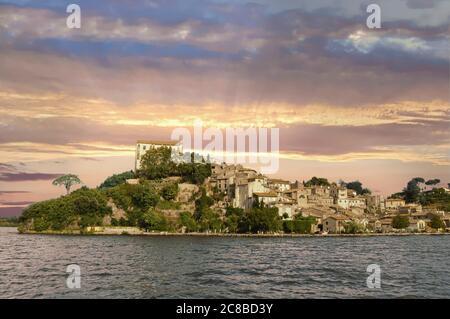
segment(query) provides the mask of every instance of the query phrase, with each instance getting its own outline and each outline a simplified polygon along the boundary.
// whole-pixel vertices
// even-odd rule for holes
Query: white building
[[[345,209],[348,209],[353,207],[364,208],[366,207],[366,199],[363,197],[350,197],[348,198],[338,198],[337,201],[337,205]]]
[[[161,141],[141,140],[136,141],[135,164],[135,171],[139,170],[141,166],[141,160],[145,153],[152,148],[169,147],[173,154],[183,154],[183,150],[182,143],[177,141]]]
[[[290,182],[280,179],[268,179],[267,183],[269,188],[282,192],[290,190],[291,188]]]
[[[263,203],[266,205],[276,204],[278,201],[278,197],[277,193],[268,191],[270,192],[254,192],[253,195],[254,199],[259,201],[259,203]]]
[[[405,200],[401,199],[393,198],[389,198],[385,200],[385,208],[388,209],[397,209],[402,206],[405,206]]]

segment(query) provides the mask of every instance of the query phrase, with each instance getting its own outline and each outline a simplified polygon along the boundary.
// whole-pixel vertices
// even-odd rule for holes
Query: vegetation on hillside
[[[10,217],[8,218],[0,218],[0,227],[15,227],[19,226],[19,221],[17,217]]]
[[[77,175],[71,174],[66,174],[68,175],[64,175],[57,178],[52,182],[53,185],[58,186],[64,186],[66,190],[67,194],[69,194],[72,187],[73,186],[78,184],[82,184],[82,182]]]
[[[161,147],[159,148],[153,148],[147,151],[141,160],[141,168],[138,173],[139,177],[150,180],[166,178],[172,176],[180,176],[184,182],[200,185],[204,182],[207,177],[211,176],[211,165],[208,163],[197,163],[193,160],[189,163],[181,162],[183,163],[174,163],[171,158],[171,149],[168,147]]]
[[[304,181],[304,186],[310,187],[311,186],[330,186],[330,185],[329,181],[325,178],[319,178],[314,176],[309,180],[305,182]]]
[[[348,189],[354,190],[358,196],[359,195],[371,194],[371,191],[367,188],[363,188],[362,184],[360,181],[356,180],[356,181],[349,182],[347,183],[343,182],[340,184],[344,186]]]
[[[129,179],[134,179],[136,178],[136,174],[132,171],[127,171],[119,174],[115,174],[107,178],[99,187],[99,188],[104,189],[114,187],[118,185],[123,184]]]
[[[142,158],[141,168],[136,174],[131,171],[125,172],[108,177],[98,188],[92,189],[84,187],[70,193],[71,187],[82,182],[76,175],[70,174],[62,176],[53,182],[56,185],[64,185],[68,194],[55,199],[35,203],[25,209],[19,220],[21,231],[57,231],[76,230],[85,231],[88,227],[105,225],[138,227],[147,231],[257,233],[263,232],[310,233],[315,222],[314,218],[297,215],[291,220],[287,214],[280,218],[276,207],[266,207],[263,203],[255,202],[252,208],[246,210],[238,208],[226,207],[225,212],[218,204],[225,196],[216,188],[211,190],[204,182],[211,174],[211,166],[207,163],[172,163],[169,148],[150,149]],[[450,211],[450,194],[441,188],[426,189],[439,184],[439,180],[435,179],[427,181],[419,177],[411,180],[403,191],[397,195],[411,201],[418,202],[425,206]],[[199,191],[193,194],[188,202],[178,202],[180,182],[196,184]],[[397,215],[391,223],[394,228],[401,229],[409,226],[408,216]],[[303,183],[307,186],[330,186],[326,178],[314,177]],[[347,188],[352,189],[358,194],[370,193],[358,180],[346,184]],[[361,225],[349,222],[345,227],[345,233],[361,233]],[[432,220],[431,225],[435,229],[442,228],[442,221],[437,217]],[[127,184],[126,179],[139,179],[137,184]]]
[[[396,229],[404,229],[408,227],[409,225],[409,220],[408,216],[397,214],[392,220],[392,227]]]
[[[89,226],[94,226],[101,225],[103,219],[106,215],[111,214],[111,208],[107,206],[107,197],[99,190],[83,187],[68,195],[55,199],[35,203],[26,208],[19,219],[21,225],[19,230],[49,231],[47,230],[60,231],[70,229],[85,228]]]

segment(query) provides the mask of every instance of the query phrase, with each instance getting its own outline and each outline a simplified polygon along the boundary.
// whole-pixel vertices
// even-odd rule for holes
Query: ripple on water
[[[0,287],[0,297],[7,298],[207,298],[281,298],[427,298],[450,297],[450,255],[448,251],[450,236],[438,236],[323,238],[223,238],[103,236],[57,236],[19,235],[10,229],[0,228]],[[374,263],[379,264],[382,270],[382,289],[372,290],[366,287],[367,266]],[[70,264],[78,264],[81,268],[82,289],[67,289],[66,284],[66,267]]]

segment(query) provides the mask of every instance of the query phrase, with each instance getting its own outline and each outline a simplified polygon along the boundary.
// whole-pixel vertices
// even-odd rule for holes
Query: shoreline
[[[226,237],[237,238],[242,237],[253,238],[286,238],[307,237],[316,238],[339,237],[378,237],[401,236],[441,236],[450,235],[450,232],[438,233],[372,233],[350,234],[296,234],[274,233],[262,233],[258,234],[248,233],[202,233],[198,232],[186,233],[160,232],[121,233],[103,232],[91,232],[69,231],[45,231],[43,232],[29,231],[19,232],[17,234],[30,235],[67,235],[90,236],[133,236],[166,237],[176,237],[180,236],[191,237]]]

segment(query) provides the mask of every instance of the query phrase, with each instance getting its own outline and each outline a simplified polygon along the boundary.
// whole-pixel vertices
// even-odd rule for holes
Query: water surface
[[[173,237],[21,235],[16,233],[15,228],[0,228],[0,297],[5,298],[364,298],[437,298],[441,297],[450,298],[450,236],[356,237],[246,238],[177,236]],[[66,285],[66,267],[70,264],[78,264],[81,269],[81,289],[69,289]],[[381,289],[369,289],[366,284],[367,274],[366,269],[369,264],[378,264],[381,268]]]

